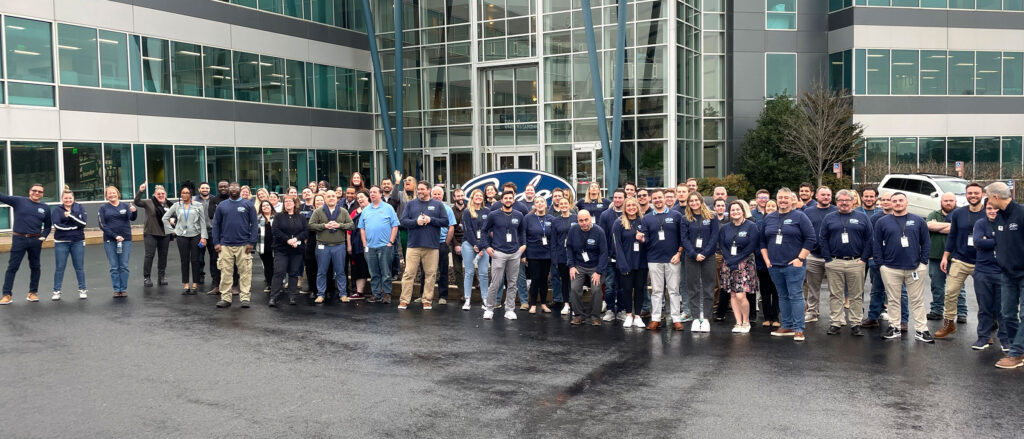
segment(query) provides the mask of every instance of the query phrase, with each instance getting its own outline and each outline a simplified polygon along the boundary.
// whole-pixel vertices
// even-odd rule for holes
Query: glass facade
[[[797,30],[797,0],[766,0],[766,19],[765,28],[769,30]]]
[[[856,160],[854,173],[856,182],[878,182],[888,173],[935,173],[951,175],[955,173],[956,162],[963,161],[963,179],[986,181],[1024,178],[1024,162],[1022,158],[1022,136],[974,136],[970,137],[885,137],[865,139],[863,156]]]
[[[857,82],[854,95],[987,95],[1020,96],[1024,90],[1024,52],[919,50],[853,49],[855,62],[849,59],[849,51],[830,53],[830,83],[835,87],[849,88],[851,70],[855,74]]]
[[[797,96],[797,54],[793,53],[767,53],[765,57],[765,97],[769,98],[782,95],[791,96]]]
[[[51,23],[7,16],[4,19],[3,45],[6,76],[6,103],[13,105],[40,106],[55,106],[55,98],[53,49]]]
[[[366,32],[362,0],[218,0],[241,6],[258,9],[265,12],[285,15],[291,17],[360,32]]]
[[[854,0],[828,0],[829,11],[833,12],[855,6],[915,8],[964,10],[1017,11],[1024,11],[1024,0]]]

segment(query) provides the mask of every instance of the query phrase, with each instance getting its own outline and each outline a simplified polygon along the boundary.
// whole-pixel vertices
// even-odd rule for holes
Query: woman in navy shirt
[[[713,313],[713,295],[716,284],[715,259],[715,253],[717,246],[719,224],[717,216],[707,208],[703,201],[703,197],[698,192],[691,192],[685,202],[685,213],[681,227],[681,239],[685,255],[685,279],[687,279],[691,310],[696,313],[700,313],[699,322],[703,325],[704,318],[703,313]]]
[[[588,210],[595,219],[599,218],[602,213],[609,208],[611,202],[609,199],[600,197],[600,185],[596,183],[591,183],[584,197],[578,201],[577,208],[581,210]]]
[[[120,191],[114,186],[108,186],[105,191],[105,196],[108,202],[100,206],[98,213],[98,220],[99,226],[103,232],[104,249],[110,265],[111,280],[115,298],[123,298],[127,296],[126,292],[128,279],[132,237],[131,224],[137,217],[136,207],[126,202],[120,202]]]
[[[76,275],[80,299],[87,299],[86,278],[84,267],[84,231],[87,215],[83,206],[75,201],[74,194],[66,185],[62,195],[62,204],[53,207],[51,215],[54,231],[54,246],[56,259],[52,300],[56,301],[61,299],[61,289],[68,257],[70,254]]]
[[[736,323],[732,331],[734,333],[749,333],[751,326],[749,305],[757,293],[758,283],[755,252],[759,246],[758,227],[754,222],[747,219],[748,214],[741,201],[733,201],[728,208],[728,221],[720,227],[718,240],[723,257],[723,261],[720,271],[722,291],[729,294],[732,308]],[[724,300],[723,296],[718,300]]]
[[[570,294],[571,280],[567,263],[567,255],[566,250],[569,230],[578,223],[576,215],[572,213],[572,204],[569,197],[564,197],[558,201],[556,210],[560,214],[555,217],[553,222],[555,234],[555,251],[552,257],[552,264],[556,265],[561,287],[560,291],[562,299],[565,302],[561,311],[561,315],[568,315],[571,311],[568,299]]]
[[[488,281],[489,269],[489,256],[483,247],[478,245],[481,238],[481,231],[488,215],[488,204],[485,204],[484,193],[478,189],[474,189],[471,193],[466,208],[463,212],[462,224],[464,229],[461,254],[464,266],[464,303],[462,309],[468,311],[470,307],[470,301],[472,294],[472,286],[474,273],[478,277],[481,296],[482,301],[485,296],[489,285]],[[492,185],[488,185],[489,190],[494,190]]]
[[[637,234],[643,235],[640,226],[639,202],[634,198],[627,198],[623,206],[623,215],[614,222],[611,232],[613,250],[616,256],[615,268],[621,295],[620,300],[624,305],[627,314],[623,324],[624,328],[632,327],[645,328],[640,312],[645,301],[648,270],[644,245],[637,239]]]
[[[539,303],[543,312],[550,313],[551,311],[547,306],[548,275],[550,274],[551,258],[555,246],[553,217],[547,213],[547,201],[540,197],[535,197],[532,211],[523,219],[526,230],[526,248],[524,258],[527,274],[531,282],[529,288],[529,314],[535,314]]]

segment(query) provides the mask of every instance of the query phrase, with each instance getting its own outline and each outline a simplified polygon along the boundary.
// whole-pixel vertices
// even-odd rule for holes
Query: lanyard
[[[546,235],[546,227],[543,220],[543,217],[539,215],[533,215],[536,216],[540,226],[542,230],[542,235]]]
[[[901,225],[901,235],[902,237],[906,237],[905,233],[906,225],[907,222],[906,215],[903,216],[903,221]]]
[[[849,224],[851,215],[849,214],[839,214],[841,218],[841,222],[843,226],[843,233],[847,233],[847,228]],[[844,217],[845,215],[846,219],[846,221],[842,220],[843,215]]]
[[[777,235],[782,235],[782,229],[785,218],[781,212],[778,216],[778,226]],[[788,216],[790,213],[788,212],[784,215]]]
[[[191,208],[191,203],[189,203],[187,208],[184,210],[183,214],[183,218],[186,228],[188,225],[188,218]]]

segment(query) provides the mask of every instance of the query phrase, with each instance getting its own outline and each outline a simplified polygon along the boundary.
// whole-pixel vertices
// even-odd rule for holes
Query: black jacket
[[[308,221],[302,214],[298,213],[291,215],[284,212],[276,214],[273,223],[272,231],[274,243],[274,250],[283,252],[287,254],[303,254],[305,247],[305,242],[308,236]],[[293,237],[299,240],[299,246],[294,248],[287,244],[287,241]]]

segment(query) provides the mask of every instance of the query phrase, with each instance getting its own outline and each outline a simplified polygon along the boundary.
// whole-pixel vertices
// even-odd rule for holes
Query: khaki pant
[[[830,292],[830,320],[832,326],[840,326],[846,322],[845,301],[844,292],[848,292],[848,297],[850,301],[849,320],[851,325],[860,325],[863,314],[863,297],[864,277],[866,265],[861,259],[851,260],[834,259],[825,264],[826,273]]]
[[[228,302],[232,302],[232,292],[234,269],[235,265],[237,265],[239,272],[240,301],[249,301],[251,297],[252,254],[245,251],[245,246],[228,246],[222,245],[217,261],[218,268],[221,270],[221,279],[220,283],[221,299]]]
[[[820,315],[820,291],[822,283],[826,275],[825,264],[823,259],[808,254],[805,264],[806,269],[805,282],[803,286],[803,293],[806,304],[806,314],[811,317],[816,318]]]
[[[894,319],[901,315],[901,295],[902,285],[906,285],[908,296],[909,315],[916,331],[924,331],[928,330],[926,323],[926,314],[924,304],[924,296],[925,286],[930,283],[926,264],[922,264],[915,270],[894,269],[884,266],[880,267],[880,272],[887,296],[887,313]],[[913,275],[916,271],[918,279],[914,280]]]
[[[948,273],[946,278],[944,308],[944,319],[949,320],[955,320],[957,316],[957,303],[960,291],[968,277],[974,273],[974,265],[965,263],[956,259],[952,259],[948,266]]]
[[[426,302],[432,302],[436,285],[439,253],[438,249],[415,247],[411,247],[407,249],[405,257],[406,265],[402,281],[402,291],[400,300],[409,304],[412,300],[413,285],[421,264],[424,272],[422,300]]]

